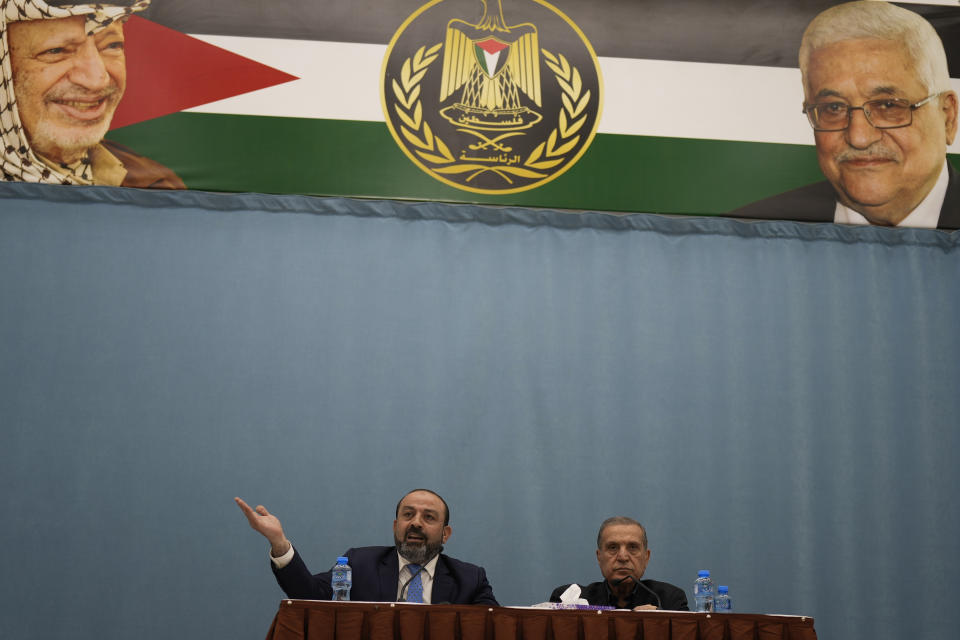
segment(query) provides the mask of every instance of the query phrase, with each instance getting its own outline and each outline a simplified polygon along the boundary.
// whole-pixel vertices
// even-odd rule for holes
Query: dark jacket
[[[836,191],[828,181],[822,181],[760,200],[730,212],[730,217],[790,220],[808,222],[833,222],[836,203]],[[941,229],[960,229],[960,175],[949,160],[947,161],[949,180],[937,227]]]
[[[396,600],[399,574],[399,563],[395,547],[373,546],[348,549],[345,555],[352,570],[353,582],[350,598],[356,601],[369,601],[392,602]],[[468,563],[440,554],[434,574],[431,598],[432,603],[498,605],[482,567]],[[278,570],[271,561],[271,567],[279,584],[288,597],[298,599],[331,600],[332,594],[330,571],[312,575],[307,568],[297,550],[288,566]]]
[[[660,601],[660,609],[666,610],[685,611],[689,610],[685,592],[677,587],[667,583],[649,579],[639,581],[651,591],[635,585],[633,592],[629,596],[627,609],[647,604],[657,604],[656,598],[650,591],[656,593]],[[586,586],[580,585],[581,591],[581,598],[586,599],[590,605],[619,607],[619,603],[605,581],[590,583]],[[550,602],[560,602],[560,595],[571,585],[567,584],[556,588],[551,594]]]

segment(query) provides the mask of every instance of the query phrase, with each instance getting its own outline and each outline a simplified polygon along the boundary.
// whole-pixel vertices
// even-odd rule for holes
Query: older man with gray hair
[[[0,0],[0,59],[3,81],[0,91],[0,179],[7,181],[170,188],[185,188],[182,180],[167,168],[120,145],[103,140],[126,86],[123,22],[133,13],[145,9],[151,0],[82,3],[63,0]]]
[[[688,610],[688,605],[684,591],[669,583],[643,578],[651,554],[648,544],[646,530],[638,521],[626,516],[615,516],[606,519],[601,525],[598,533],[596,555],[603,580],[586,585],[566,584],[555,588],[548,599],[552,602],[562,602],[568,599],[585,600],[589,605],[638,610]]]
[[[799,57],[805,97],[802,109],[813,129],[819,164],[827,180],[752,204],[732,212],[738,216],[894,226],[957,229],[960,225],[960,178],[946,158],[946,147],[952,143],[957,132],[958,98],[951,85],[943,44],[932,25],[915,12],[880,1],[855,1],[834,6],[815,17],[803,35]]]

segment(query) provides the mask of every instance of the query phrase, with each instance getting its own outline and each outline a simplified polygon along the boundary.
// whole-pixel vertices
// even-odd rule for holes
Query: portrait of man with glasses
[[[946,150],[957,133],[958,97],[951,87],[944,45],[931,24],[917,13],[880,1],[859,1],[834,6],[815,17],[804,32],[798,55],[805,97],[802,109],[813,130],[819,165],[827,181],[778,195],[733,211],[734,216],[893,226],[955,229],[960,227],[960,177],[947,159]]]

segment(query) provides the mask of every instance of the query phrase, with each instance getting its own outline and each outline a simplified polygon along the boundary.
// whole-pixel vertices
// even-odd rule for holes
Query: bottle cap
[[[339,556],[337,559],[337,565],[341,564],[346,565],[348,562],[348,558],[345,556]]]
[[[728,586],[726,585],[722,585],[718,586],[718,592],[722,594],[727,593],[728,593]]]
[[[699,571],[698,572],[698,577],[708,577],[711,575],[710,574],[709,570],[701,570]]]

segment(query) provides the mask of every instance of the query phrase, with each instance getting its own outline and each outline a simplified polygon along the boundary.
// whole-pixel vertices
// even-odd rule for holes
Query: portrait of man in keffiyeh
[[[127,84],[123,24],[130,15],[149,6],[150,0],[81,3],[64,0],[0,0],[0,65],[3,79],[0,85],[0,137],[2,141],[0,160],[0,180],[44,183],[172,188],[185,188],[183,182],[171,170],[120,145],[103,140]]]

